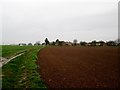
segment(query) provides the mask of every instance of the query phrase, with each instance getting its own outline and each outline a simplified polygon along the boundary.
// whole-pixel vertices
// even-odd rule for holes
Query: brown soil
[[[119,81],[118,74],[118,48],[116,47],[48,47],[43,49],[42,49],[39,54],[37,63],[40,67],[39,70],[40,74],[44,80],[48,88],[105,88],[103,87],[112,88],[117,88],[118,86],[118,79]]]

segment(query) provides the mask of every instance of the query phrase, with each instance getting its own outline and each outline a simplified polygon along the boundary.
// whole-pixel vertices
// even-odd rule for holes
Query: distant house
[[[85,46],[91,46],[91,43],[86,43]]]
[[[60,41],[58,42],[54,42],[54,45],[52,42],[52,45],[59,46],[72,46],[74,44],[71,42]]]
[[[71,42],[65,42],[65,45],[69,46],[73,46],[73,43]]]
[[[116,45],[115,41],[110,41],[106,42],[107,46],[116,46]]]
[[[100,42],[96,42],[96,46],[105,46],[106,45],[104,41],[98,41]]]
[[[63,41],[58,41],[60,42],[55,42],[55,46],[63,46],[67,44]]]
[[[106,46],[106,43],[104,41],[100,41],[96,42],[98,41],[94,41],[92,42],[87,43],[83,46]]]

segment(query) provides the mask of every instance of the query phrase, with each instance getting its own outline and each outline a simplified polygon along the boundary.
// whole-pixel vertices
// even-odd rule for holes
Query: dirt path
[[[107,87],[111,88],[118,87],[118,49],[113,47],[49,47],[41,50],[41,51],[39,54],[37,63],[40,65],[39,71],[42,77],[45,81],[45,82],[48,86],[48,88],[92,88]]]

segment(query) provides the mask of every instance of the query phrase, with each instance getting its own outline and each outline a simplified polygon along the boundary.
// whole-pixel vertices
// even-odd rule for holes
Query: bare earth
[[[63,47],[48,47],[41,50],[39,54],[37,63],[40,67],[39,70],[40,74],[48,87],[49,88],[105,88],[103,87],[112,88],[117,88],[118,86],[118,79],[119,81],[118,74],[118,48],[116,47],[65,47],[61,46]]]

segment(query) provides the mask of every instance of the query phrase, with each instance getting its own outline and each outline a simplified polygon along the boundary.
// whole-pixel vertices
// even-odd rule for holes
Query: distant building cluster
[[[90,42],[86,42],[84,41],[78,42],[77,39],[74,39],[73,42],[65,41],[61,41],[58,39],[55,40],[57,41],[53,41],[51,42],[46,38],[44,43],[41,44],[40,41],[36,42],[35,44],[29,43],[27,44],[23,43],[19,43],[19,46],[24,46],[29,45],[30,46],[34,45],[35,46],[43,45],[46,46],[44,45],[57,46],[120,46],[120,40],[112,41],[107,41],[107,42],[100,40],[102,41],[97,41],[95,40]]]

